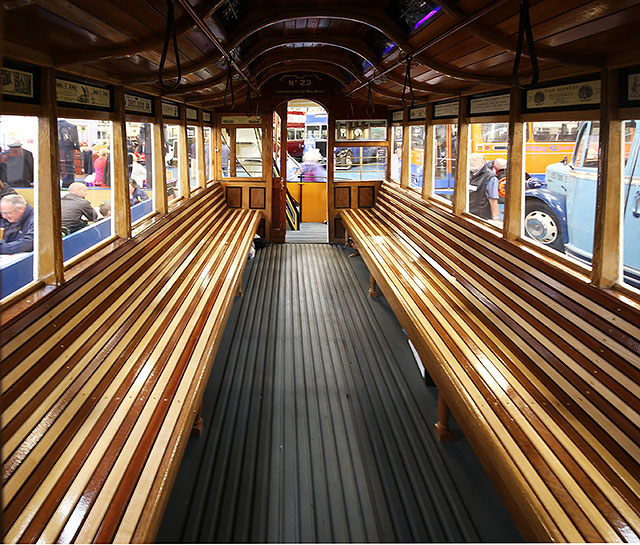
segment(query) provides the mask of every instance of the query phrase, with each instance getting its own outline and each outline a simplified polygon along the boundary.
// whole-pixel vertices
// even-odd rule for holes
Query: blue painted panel
[[[34,265],[33,256],[33,252],[30,252],[9,265],[0,269],[0,297],[3,298],[7,296],[33,281],[33,271]]]
[[[111,218],[107,218],[99,221],[71,234],[64,237],[62,241],[63,251],[63,260],[67,261],[91,247],[111,236]]]
[[[132,224],[153,211],[153,203],[152,199],[148,199],[137,204],[131,207],[131,220]]]

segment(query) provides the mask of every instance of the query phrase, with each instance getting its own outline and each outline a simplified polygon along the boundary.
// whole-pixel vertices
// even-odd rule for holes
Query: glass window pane
[[[178,179],[179,175],[179,125],[170,125],[164,124],[165,158],[166,178],[168,201],[170,202],[178,197],[179,187]]]
[[[410,161],[410,172],[409,187],[414,189],[421,190],[423,185],[424,152],[425,138],[425,128],[422,124],[421,126],[411,126],[410,131],[410,148],[411,152]]]
[[[640,151],[640,136],[638,120],[631,120],[624,123],[624,150],[625,166],[623,174],[623,276],[625,282],[640,290],[640,163],[639,159]]]
[[[591,262],[593,247],[596,190],[598,174],[599,123],[595,122],[565,121],[528,122],[528,130],[531,135],[530,141],[526,143],[525,164],[525,205],[523,223],[525,237],[587,263]]]
[[[458,142],[457,138],[458,126],[457,124],[434,125],[434,196],[442,198],[451,201],[453,197],[456,167],[457,149]]]
[[[187,140],[189,164],[189,183],[191,188],[197,187],[198,183],[198,170],[197,153],[196,132],[197,128],[194,126],[187,126]]]
[[[207,181],[211,180],[211,127],[203,127],[204,152],[205,158],[205,180]]]
[[[128,154],[128,166],[130,186],[131,221],[133,225],[142,218],[154,211],[154,199],[152,198],[155,187],[153,183],[153,125],[149,123],[127,122],[126,127]],[[107,207],[101,205],[99,211],[102,217],[107,211]]]
[[[36,238],[38,211],[35,196],[38,184],[38,121],[37,117],[10,116],[2,115],[0,119],[0,278],[1,299],[5,297],[33,281],[37,240]]]
[[[236,177],[249,177],[262,178],[262,129],[258,128],[238,128],[236,131]]]
[[[387,120],[336,120],[336,139],[339,141],[383,141],[387,140]]]
[[[230,156],[231,150],[231,144],[230,146],[231,138],[230,129],[222,128],[221,131],[221,138],[222,142],[221,151],[221,155],[222,177],[224,178],[231,177],[231,160]]]
[[[111,121],[77,119],[58,119],[61,184],[62,188],[61,201],[63,259],[67,261],[109,237],[114,233],[109,204],[114,203],[112,189],[113,184],[112,143],[112,125]],[[101,206],[107,217],[98,212]]]
[[[508,144],[508,123],[481,123],[470,125],[471,151],[468,160],[468,209],[469,213],[483,220],[497,222],[502,221],[504,205],[499,196],[499,180],[506,165]]]
[[[387,157],[387,148],[374,146],[366,147],[352,147],[337,147],[334,162],[334,181],[345,181],[354,180],[358,181],[375,180],[384,180],[386,171]]]
[[[392,145],[391,166],[391,172],[390,176],[391,180],[400,184],[402,168],[402,160],[403,128],[402,126],[393,126],[392,131],[393,138]]]

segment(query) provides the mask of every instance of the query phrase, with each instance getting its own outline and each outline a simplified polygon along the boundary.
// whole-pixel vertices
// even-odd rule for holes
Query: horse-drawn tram
[[[374,542],[379,541],[640,542],[640,1],[534,0],[311,0],[300,5],[280,0],[4,0],[0,9],[2,70],[0,113],[1,532],[5,542]]]

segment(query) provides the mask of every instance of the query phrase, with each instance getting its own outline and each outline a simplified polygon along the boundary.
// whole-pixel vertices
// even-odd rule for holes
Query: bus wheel
[[[564,252],[564,245],[560,223],[554,213],[546,204],[539,201],[527,201],[525,209],[525,216],[524,225],[525,235],[560,252]]]

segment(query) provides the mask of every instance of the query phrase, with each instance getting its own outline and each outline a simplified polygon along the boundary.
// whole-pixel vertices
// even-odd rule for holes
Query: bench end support
[[[440,442],[449,442],[453,440],[453,434],[449,427],[448,420],[449,422],[449,410],[441,394],[439,394],[438,401],[438,416],[439,420],[434,425],[434,429],[437,437]]]
[[[370,287],[368,291],[370,297],[374,298],[379,296],[379,293],[376,291],[375,286],[376,288],[376,283],[374,278],[370,273],[370,280],[369,278],[370,283]]]

